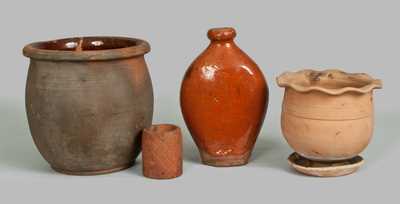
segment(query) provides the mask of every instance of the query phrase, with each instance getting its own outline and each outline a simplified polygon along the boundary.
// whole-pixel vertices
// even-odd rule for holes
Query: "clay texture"
[[[83,37],[81,38],[70,38],[29,44],[23,49],[24,55],[31,58],[26,86],[26,108],[30,130],[35,143],[41,154],[50,164],[53,169],[66,174],[85,175],[99,174],[112,172],[127,168],[134,164],[135,159],[140,152],[140,136],[142,129],[151,125],[153,110],[153,95],[151,81],[144,58],[144,54],[150,51],[149,44],[143,40],[118,37]]]
[[[237,34],[233,28],[216,28],[208,30],[208,37],[211,41],[206,50],[197,57],[187,70],[182,83],[180,99],[182,112],[187,126],[200,152],[201,159],[204,164],[215,166],[228,166],[243,165],[247,163],[255,143],[264,119],[267,108],[268,98],[268,89],[265,78],[256,63],[249,57],[237,46],[233,40]]]
[[[182,174],[182,137],[181,133],[180,128],[174,125],[164,124],[154,125],[149,128],[145,128],[143,132],[142,143],[143,175],[150,178],[159,179],[169,179],[177,177]]]

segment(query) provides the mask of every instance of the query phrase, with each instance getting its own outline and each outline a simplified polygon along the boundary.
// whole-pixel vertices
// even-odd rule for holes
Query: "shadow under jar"
[[[140,135],[142,130],[151,125],[153,112],[153,94],[151,81],[147,66],[143,55],[151,50],[147,42],[139,39],[120,37],[80,37],[33,43],[24,47],[23,54],[31,59],[28,74],[26,89],[26,108],[30,130],[35,143],[41,154],[50,164],[53,169],[62,173],[78,175],[91,175],[115,172],[132,166],[140,151]]]

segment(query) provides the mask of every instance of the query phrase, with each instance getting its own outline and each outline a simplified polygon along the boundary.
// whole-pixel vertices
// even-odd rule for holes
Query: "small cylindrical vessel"
[[[169,179],[177,177],[182,174],[182,137],[180,128],[174,125],[166,124],[158,124],[144,129],[142,137],[142,149],[143,171],[143,176],[156,179]]]

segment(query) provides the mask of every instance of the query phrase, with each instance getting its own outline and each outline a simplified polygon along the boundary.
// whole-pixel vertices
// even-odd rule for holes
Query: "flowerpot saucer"
[[[316,161],[310,160],[301,156],[295,152],[288,157],[289,163],[293,168],[302,173],[307,175],[321,177],[334,177],[347,175],[353,173],[360,168],[360,166],[365,162],[361,156],[357,156],[353,158],[347,160],[337,161],[331,161],[327,162],[321,161]]]

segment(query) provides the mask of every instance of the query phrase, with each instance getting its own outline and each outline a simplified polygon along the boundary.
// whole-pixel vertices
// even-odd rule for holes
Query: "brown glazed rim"
[[[43,41],[31,43],[27,45],[23,48],[23,55],[33,59],[55,61],[87,61],[110,60],[128,58],[143,55],[150,51],[150,47],[149,43],[144,40],[139,39],[135,38],[124,37],[110,36],[84,36],[82,37],[77,37],[65,38],[47,41]],[[131,43],[125,46],[114,48],[109,48],[93,50],[84,50],[80,51],[74,50],[50,49],[40,48],[47,44],[56,43],[60,41],[66,41],[64,42],[80,40],[84,41],[89,39],[106,40],[111,40],[117,42]]]
[[[379,79],[375,79],[367,74],[363,73],[349,73],[342,71],[338,69],[330,69],[322,71],[319,71],[311,69],[305,69],[295,72],[285,72],[280,75],[276,79],[278,86],[291,88],[298,92],[302,92],[319,91],[327,94],[334,95],[340,95],[347,92],[353,92],[360,93],[364,94],[370,92],[374,89],[382,88],[382,81]],[[325,86],[324,82],[330,81],[337,84],[343,84],[336,87],[330,86]]]

